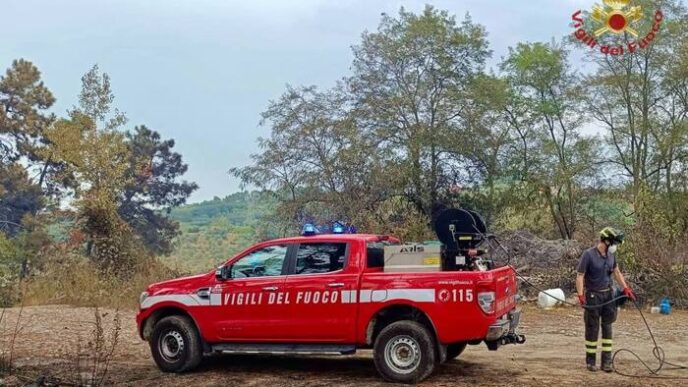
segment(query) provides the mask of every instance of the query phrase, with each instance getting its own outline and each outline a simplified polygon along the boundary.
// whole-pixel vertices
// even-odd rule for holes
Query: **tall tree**
[[[136,241],[128,224],[122,220],[117,211],[119,196],[131,179],[127,174],[131,155],[124,134],[116,129],[125,122],[124,116],[116,110],[112,113],[111,103],[113,99],[108,77],[99,73],[98,69],[95,65],[82,79],[82,91],[80,95],[80,104],[69,112],[69,117],[57,121],[46,133],[49,140],[45,150],[54,160],[58,160],[66,165],[65,172],[75,177],[78,184],[73,188],[76,199],[75,204],[78,212],[77,225],[87,238],[87,254],[104,269],[126,270],[136,257],[134,245]]]
[[[4,162],[15,161],[22,156],[26,156],[32,153],[36,142],[41,140],[43,132],[55,117],[46,111],[56,101],[41,79],[39,70],[29,61],[20,59],[13,61],[12,65],[0,79],[0,161]]]
[[[29,61],[21,59],[13,61],[12,65],[0,79],[0,216],[1,230],[13,235],[20,229],[24,215],[35,214],[44,207],[45,203],[41,189],[41,182],[37,183],[32,180],[27,170],[37,158],[36,153],[37,147],[45,141],[44,131],[55,118],[46,111],[54,102],[54,98],[41,79],[39,70]]]
[[[585,118],[580,98],[581,94],[578,77],[570,68],[567,62],[567,53],[563,48],[554,44],[532,43],[534,44],[518,44],[516,48],[511,50],[502,67],[511,86],[533,121],[536,131],[531,138],[536,142],[530,146],[536,148],[539,156],[538,166],[526,165],[530,182],[536,185],[543,194],[548,208],[562,238],[568,239],[573,237],[576,227],[580,203],[579,188],[584,179],[592,170],[595,160],[595,145],[594,140],[580,136],[580,130]],[[508,118],[511,124],[517,123],[515,119]]]
[[[460,24],[445,11],[428,6],[418,15],[401,9],[397,18],[385,14],[376,32],[363,34],[362,42],[354,48],[353,75],[349,81],[351,91],[356,99],[356,111],[365,127],[374,133],[380,142],[379,147],[388,151],[392,158],[388,168],[396,170],[394,174],[405,179],[402,191],[420,213],[431,216],[434,208],[441,200],[442,189],[464,177],[459,171],[465,170],[469,162],[453,145],[457,136],[466,129],[465,116],[470,96],[469,85],[483,69],[486,58],[490,55],[484,29],[467,18]]]
[[[276,191],[283,197],[283,204],[280,208],[282,215],[294,225],[305,220],[309,216],[321,215],[325,218],[342,217],[361,224],[364,214],[375,210],[376,204],[386,198],[386,185],[389,181],[383,181],[381,158],[375,146],[377,142],[367,133],[360,130],[352,114],[348,97],[341,88],[321,93],[313,87],[290,88],[276,101],[272,102],[263,115],[263,124],[271,125],[272,131],[269,139],[259,139],[261,153],[252,155],[253,164],[244,168],[233,168],[229,172],[249,184]]]
[[[130,151],[128,166],[126,173],[128,184],[125,185],[121,195],[118,212],[122,219],[127,222],[142,239],[144,243],[152,252],[165,254],[171,252],[171,241],[179,232],[178,223],[168,217],[170,209],[184,204],[191,193],[198,188],[197,184],[178,180],[189,168],[182,160],[182,156],[174,151],[174,140],[162,140],[160,134],[144,126],[138,126],[131,132],[126,132],[126,144]]]
[[[611,153],[607,161],[618,169],[630,182],[635,210],[638,215],[642,212],[642,205],[645,195],[660,190],[672,192],[675,174],[686,164],[688,153],[685,145],[687,137],[686,117],[688,113],[686,81],[681,74],[688,62],[683,54],[688,38],[688,13],[684,6],[675,1],[662,2],[663,22],[651,43],[643,48],[617,56],[598,56],[593,59],[598,67],[597,72],[587,79],[587,96],[588,110],[597,123],[606,129],[606,139],[610,147]],[[646,16],[642,25],[638,27],[638,31],[649,31],[655,21],[652,3],[642,3]],[[630,36],[623,36],[626,45],[635,39]]]

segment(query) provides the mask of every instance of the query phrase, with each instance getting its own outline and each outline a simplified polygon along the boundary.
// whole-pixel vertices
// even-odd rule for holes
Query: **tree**
[[[265,189],[272,189],[282,196],[282,205],[279,210],[287,222],[286,227],[295,227],[310,217],[323,221],[341,218],[360,223],[365,212],[374,211],[377,203],[385,199],[388,181],[383,181],[381,158],[375,146],[377,142],[368,134],[360,130],[351,112],[350,102],[342,87],[322,93],[314,87],[290,88],[276,101],[272,102],[264,113],[262,123],[271,125],[272,131],[269,139],[258,139],[262,152],[252,156],[253,165],[243,168],[233,168],[229,172],[246,183]]]
[[[393,175],[404,179],[401,191],[420,213],[431,217],[434,208],[441,202],[442,189],[467,177],[459,172],[471,166],[463,153],[456,148],[457,138],[466,128],[466,110],[470,103],[469,86],[483,69],[485,60],[490,55],[483,27],[472,23],[468,16],[460,25],[445,11],[439,11],[427,5],[422,14],[416,15],[401,9],[398,18],[384,15],[376,32],[363,34],[362,42],[354,48],[353,75],[348,82],[356,104],[356,112],[365,128],[373,133],[379,142],[378,147],[392,157],[387,167]]]
[[[117,211],[119,195],[131,181],[131,177],[127,175],[131,154],[124,135],[116,129],[125,122],[124,116],[115,110],[112,117],[110,103],[113,99],[107,75],[100,75],[96,65],[82,79],[82,91],[80,95],[80,105],[69,112],[69,117],[56,121],[46,133],[49,141],[43,151],[65,165],[65,173],[73,176],[78,183],[73,188],[78,216],[77,225],[87,237],[87,254],[103,269],[122,271],[127,269],[136,257],[135,245],[137,242],[128,224],[122,220]]]
[[[522,107],[526,109],[535,129],[529,136],[519,127],[515,127],[523,140],[524,147],[522,154],[527,155],[527,147],[537,149],[538,157],[536,165],[528,165],[528,159],[525,163],[529,183],[534,184],[543,195],[552,217],[562,238],[569,239],[573,237],[580,211],[579,187],[594,169],[596,149],[594,140],[580,136],[580,128],[586,118],[580,100],[581,93],[578,76],[570,70],[567,61],[567,53],[562,47],[552,44],[535,43],[531,44],[520,43],[513,49],[502,64],[502,68]],[[518,120],[507,115],[510,124],[518,124]]]
[[[197,184],[178,180],[188,169],[180,154],[172,151],[174,140],[161,140],[160,134],[143,126],[138,126],[131,132],[126,133],[126,144],[129,149],[129,159],[126,173],[128,184],[125,185],[121,195],[118,211],[120,217],[141,237],[144,244],[153,252],[166,254],[172,251],[171,240],[179,234],[178,223],[169,218],[169,213],[172,208],[182,205],[193,191],[198,188]]]
[[[22,221],[25,215],[34,215],[44,207],[45,203],[40,183],[36,184],[30,177],[27,171],[37,158],[36,150],[40,143],[45,142],[44,131],[55,117],[46,111],[54,102],[54,97],[40,79],[40,72],[31,62],[22,59],[13,61],[12,65],[0,79],[0,230],[12,235],[16,234],[22,226]]]
[[[688,90],[685,80],[685,70],[688,59],[684,54],[688,37],[688,14],[683,6],[674,1],[669,1],[662,4],[664,19],[660,30],[650,45],[621,56],[600,56],[593,59],[598,67],[597,72],[587,79],[587,104],[588,110],[597,123],[606,129],[610,155],[606,161],[617,168],[630,183],[635,213],[641,216],[644,194],[658,191],[673,192],[675,180],[688,162],[688,150],[685,145],[688,138],[688,127],[686,123],[688,108],[686,97]],[[638,29],[647,31],[652,27],[653,17]],[[628,44],[633,38],[626,35],[623,43]]]
[[[468,206],[479,210],[489,224],[505,205],[504,200],[506,196],[500,186],[504,180],[511,178],[508,174],[511,161],[509,152],[513,146],[514,140],[511,135],[512,129],[505,119],[504,111],[508,101],[508,85],[506,81],[496,76],[480,75],[475,78],[468,90],[470,97],[462,115],[464,117],[465,129],[455,136],[454,148],[468,160],[471,168],[466,170],[474,183],[473,189],[460,189],[458,205]]]
[[[5,163],[18,160],[22,156],[32,155],[36,142],[41,141],[43,132],[55,117],[45,111],[51,107],[55,100],[52,94],[43,83],[40,78],[40,72],[31,62],[20,59],[13,61],[12,65],[0,79],[0,162]]]

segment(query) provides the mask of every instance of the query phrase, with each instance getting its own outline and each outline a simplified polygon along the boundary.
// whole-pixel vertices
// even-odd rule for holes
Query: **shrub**
[[[19,276],[21,269],[21,251],[12,241],[6,238],[5,234],[0,232],[0,307],[7,307],[12,305],[18,301],[18,288]]]

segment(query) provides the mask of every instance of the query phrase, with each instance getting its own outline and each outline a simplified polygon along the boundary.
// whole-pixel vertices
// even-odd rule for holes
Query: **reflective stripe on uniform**
[[[597,346],[598,342],[596,341],[585,341],[586,350],[586,354],[587,353],[595,354],[597,350]]]
[[[609,352],[613,351],[612,350],[613,340],[611,339],[603,339],[601,340],[602,344],[602,351]]]

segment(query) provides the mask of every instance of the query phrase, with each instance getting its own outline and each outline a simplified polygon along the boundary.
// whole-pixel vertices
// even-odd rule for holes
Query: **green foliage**
[[[273,194],[257,192],[239,192],[226,197],[184,206],[171,210],[171,218],[181,223],[181,233],[174,242],[174,251],[168,256],[161,259],[170,266],[179,270],[197,272],[209,270],[250,245],[261,240],[296,234],[297,230],[283,230],[273,221],[278,202]]]
[[[19,275],[21,268],[21,263],[22,255],[20,249],[2,233],[0,233],[0,307],[7,307],[13,305],[17,300],[17,291]]]
[[[490,56],[484,28],[472,22],[469,16],[459,23],[445,11],[440,11],[428,5],[419,15],[401,9],[397,18],[384,14],[376,32],[363,34],[361,43],[353,48],[354,59],[352,64],[353,76],[347,80],[353,99],[359,103],[354,113],[361,118],[359,130],[370,132],[377,145],[376,153],[385,156],[384,174],[387,178],[384,194],[399,194],[405,196],[425,216],[430,217],[446,194],[446,187],[466,180],[473,166],[462,147],[461,136],[470,130],[467,125],[471,111],[472,84],[482,73],[485,61]]]
[[[36,142],[41,139],[42,132],[54,118],[45,112],[56,100],[40,79],[40,72],[31,62],[20,59],[14,61],[4,76],[0,77],[0,162],[15,161],[20,157],[32,155]]]
[[[121,193],[118,205],[118,214],[131,227],[133,232],[140,236],[142,241],[150,251],[156,254],[167,254],[171,252],[171,241],[179,233],[178,224],[168,217],[169,210],[184,203],[191,193],[198,188],[196,184],[178,180],[188,169],[180,154],[172,151],[174,140],[161,140],[160,134],[143,126],[138,126],[126,134],[126,144],[130,150],[127,172],[127,183]]]
[[[527,145],[538,153],[530,155],[532,161],[536,162],[528,171],[525,180],[544,194],[544,199],[561,238],[568,239],[573,237],[578,227],[578,215],[581,204],[581,192],[579,188],[584,178],[591,176],[597,148],[594,139],[581,137],[580,128],[585,119],[580,98],[579,78],[567,65],[567,52],[561,47],[554,44],[535,43],[531,44],[519,43],[515,49],[511,49],[509,55],[501,66],[514,93],[533,126],[528,137],[522,136],[525,145],[515,143],[525,154]]]
[[[43,191],[30,180],[27,171],[19,164],[14,162],[7,165],[0,163],[0,232],[4,232],[10,235],[16,235],[20,230],[23,216],[37,213],[44,205]]]

